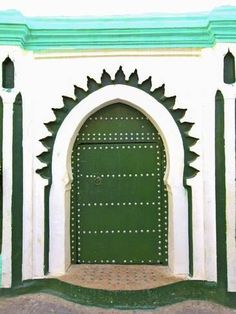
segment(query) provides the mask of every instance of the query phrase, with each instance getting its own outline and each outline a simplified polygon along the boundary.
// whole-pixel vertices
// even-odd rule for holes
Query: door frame
[[[183,274],[187,275],[189,271],[188,206],[187,192],[183,185],[184,165],[184,148],[182,138],[178,127],[173,118],[166,108],[150,95],[139,89],[121,84],[114,84],[102,88],[89,95],[73,108],[63,121],[57,133],[53,149],[52,162],[52,184],[50,194],[50,205],[49,224],[50,228],[49,245],[49,274],[55,276],[65,273],[71,263],[70,252],[70,193],[72,176],[71,163],[71,157],[73,145],[77,135],[80,129],[89,116],[98,110],[106,106],[115,102],[120,102],[129,105],[143,113],[150,120],[161,136],[164,144],[167,160],[167,166],[164,181],[167,187],[168,193],[168,219],[169,223],[168,238],[168,257],[170,270],[175,274]]]

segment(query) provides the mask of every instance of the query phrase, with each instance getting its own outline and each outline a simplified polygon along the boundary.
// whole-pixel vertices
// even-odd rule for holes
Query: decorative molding
[[[4,11],[0,12],[0,45],[4,45],[19,46],[24,49],[34,51],[57,50],[61,51],[74,49],[81,51],[103,49],[136,49],[167,48],[196,48],[213,47],[216,43],[227,42],[236,43],[236,6],[222,6],[208,12],[177,14],[152,14],[128,16],[92,17],[26,17],[17,11],[13,10]]]
[[[184,116],[187,109],[173,108],[175,104],[176,96],[168,97],[165,96],[165,86],[163,85],[151,91],[152,85],[152,81],[151,76],[140,84],[137,69],[130,75],[127,81],[121,66],[116,73],[113,81],[110,76],[104,69],[101,78],[101,83],[96,82],[93,78],[87,77],[87,91],[79,87],[75,86],[74,91],[75,97],[74,99],[69,97],[63,96],[63,100],[64,106],[61,108],[54,108],[52,109],[56,117],[56,120],[48,122],[44,124],[51,133],[52,134],[40,140],[47,150],[37,156],[40,161],[47,165],[37,171],[42,177],[49,180],[49,185],[51,182],[51,166],[53,146],[59,128],[65,118],[71,110],[84,98],[95,91],[107,85],[122,84],[138,88],[146,92],[152,96],[166,108],[173,118],[177,125],[182,137],[184,148],[185,156],[184,185],[187,185],[185,180],[194,176],[199,171],[190,165],[198,156],[195,152],[191,151],[191,147],[199,140],[188,134],[194,124],[194,123],[180,121]]]

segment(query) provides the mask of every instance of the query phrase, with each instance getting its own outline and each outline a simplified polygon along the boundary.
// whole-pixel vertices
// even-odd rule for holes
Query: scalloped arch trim
[[[165,94],[165,86],[163,85],[151,91],[152,85],[152,81],[151,76],[142,82],[140,84],[137,70],[130,74],[130,75],[127,81],[121,65],[115,74],[115,78],[112,80],[111,76],[104,70],[101,76],[101,82],[99,83],[92,78],[87,77],[87,91],[77,86],[74,86],[74,92],[75,98],[71,98],[63,95],[63,100],[64,106],[60,108],[52,108],[56,118],[56,120],[45,123],[45,125],[52,134],[40,140],[47,150],[37,156],[40,161],[46,164],[46,165],[37,171],[42,177],[49,180],[51,184],[52,173],[51,171],[52,155],[55,138],[60,127],[65,118],[74,107],[80,103],[80,101],[95,91],[105,86],[115,84],[122,84],[138,88],[144,91],[153,97],[167,109],[173,118],[178,127],[183,141],[185,165],[184,170],[184,185],[186,185],[186,179],[194,176],[197,174],[198,170],[191,166],[191,163],[199,156],[190,148],[199,140],[188,134],[194,124],[190,122],[183,122],[179,121],[184,117],[187,109],[174,108],[176,96],[166,97]]]

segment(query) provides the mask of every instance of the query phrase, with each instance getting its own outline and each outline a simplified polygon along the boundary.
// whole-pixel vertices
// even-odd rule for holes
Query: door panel
[[[138,264],[142,263],[157,264],[167,264],[167,252],[168,214],[167,193],[163,181],[166,160],[163,143],[159,135],[150,122],[139,112],[125,104],[113,104],[99,111],[86,121],[76,140],[72,155],[72,163],[73,179],[71,197],[71,237],[72,263],[97,263]]]

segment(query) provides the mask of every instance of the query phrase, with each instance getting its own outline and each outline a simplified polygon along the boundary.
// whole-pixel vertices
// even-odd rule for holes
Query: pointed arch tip
[[[52,149],[53,144],[54,140],[55,134],[53,135],[49,135],[46,137],[39,140],[44,147],[51,151]]]
[[[43,123],[46,128],[47,128],[49,132],[52,132],[56,130],[54,129],[56,129],[58,125],[58,122],[55,118],[55,120],[44,123]]]
[[[226,52],[225,56],[229,54],[230,55],[234,56],[230,49],[231,48],[228,48],[227,53]]]
[[[15,105],[22,105],[22,95],[20,91],[15,97],[14,104]]]
[[[112,80],[110,74],[104,69],[103,69],[101,77],[101,84],[104,86],[108,85],[112,83]]]
[[[46,167],[43,167],[39,169],[36,170],[37,175],[38,174],[44,179],[50,180],[50,171],[48,166],[44,166]]]
[[[152,85],[152,80],[151,76],[149,77],[140,84],[139,83],[139,88],[143,90],[144,90],[144,91],[149,93],[151,89]]]
[[[49,163],[50,159],[50,150],[47,150],[45,151],[40,154],[36,156],[41,162],[46,164],[47,165]]]
[[[77,103],[87,96],[90,92],[88,89],[87,91],[82,88],[75,85],[74,86],[74,90],[75,100],[76,98],[75,102],[77,102]]]
[[[185,116],[187,109],[177,108],[175,109],[173,109],[173,114],[174,114],[176,119],[179,120],[183,118]]]
[[[127,83],[131,85],[132,86],[137,87],[139,83],[139,79],[137,69],[135,69],[134,72],[131,73],[128,79]]]
[[[121,84],[126,82],[125,79],[125,75],[122,67],[121,65],[115,74],[115,78],[114,83],[116,83]]]
[[[100,85],[96,80],[88,76],[87,77],[87,85],[88,91],[86,92],[92,92],[98,89],[99,89]]]
[[[5,58],[3,62],[8,61],[12,61],[10,62],[14,63],[9,54],[8,54],[6,58]]]
[[[215,94],[215,98],[216,100],[220,100],[224,101],[224,96],[222,92],[220,91],[222,90],[217,90]]]
[[[185,179],[190,179],[195,177],[200,171],[197,169],[193,167],[188,164],[187,168],[186,166],[185,176],[184,174]]]
[[[199,156],[200,155],[195,152],[190,150],[188,150],[187,158],[189,163],[191,163],[196,160]]]
[[[110,74],[104,69],[103,68],[102,75],[104,74],[110,76]]]
[[[75,99],[71,97],[64,95],[61,96],[63,100],[71,100],[75,101]],[[74,86],[75,86],[75,85],[74,84]]]
[[[162,85],[154,89],[151,93],[152,96],[159,101],[162,101],[160,100],[164,97],[165,91],[165,84],[162,84]]]

